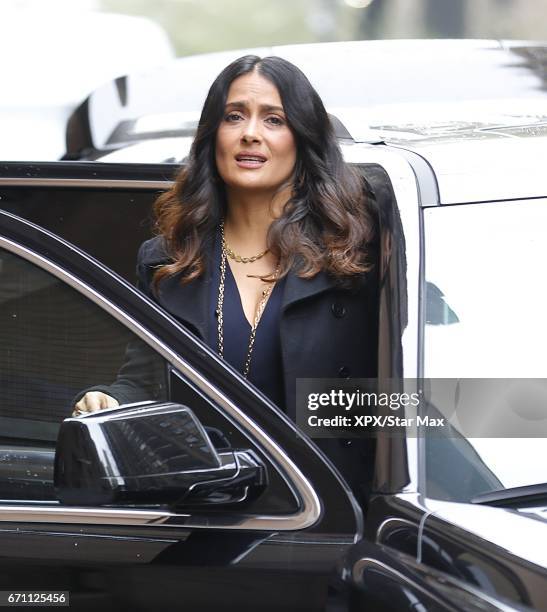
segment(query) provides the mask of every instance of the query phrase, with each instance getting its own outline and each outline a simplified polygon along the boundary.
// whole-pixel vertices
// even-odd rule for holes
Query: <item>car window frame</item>
[[[292,515],[265,515],[253,517],[219,516],[213,519],[187,514],[150,510],[87,508],[61,506],[55,507],[56,502],[0,501],[0,521],[20,520],[24,518],[25,522],[102,523],[128,524],[181,525],[188,527],[212,527],[226,529],[238,529],[290,531],[311,527],[318,521],[322,513],[321,503],[318,495],[310,481],[271,436],[261,428],[238,408],[233,401],[165,343],[154,335],[145,325],[124,311],[109,298],[101,294],[97,290],[40,253],[17,241],[0,234],[0,247],[24,259],[50,273],[89,299],[113,317],[156,351],[178,372],[186,379],[190,381],[227,415],[239,425],[267,455],[269,459],[286,479],[298,498],[300,509]],[[132,292],[132,298],[144,303],[163,319],[168,320],[174,334],[184,334],[187,338],[191,334],[146,296],[103,266],[96,266]],[[1,212],[1,216],[10,218],[16,222],[45,234],[60,243],[68,244],[46,231],[9,213]]]

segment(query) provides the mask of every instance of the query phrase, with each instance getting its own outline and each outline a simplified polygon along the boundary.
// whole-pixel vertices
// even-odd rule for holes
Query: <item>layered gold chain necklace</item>
[[[220,269],[220,278],[218,299],[216,312],[218,320],[218,352],[221,358],[223,358],[224,343],[223,324],[223,311],[225,288],[225,283],[227,260],[228,256],[236,261],[243,263],[251,263],[263,257],[268,251],[268,249],[257,255],[248,258],[239,256],[230,249],[226,242],[224,230],[224,222],[221,222],[220,228],[222,249]],[[243,376],[247,379],[250,368],[252,353],[255,341],[256,331],[270,295],[273,290],[276,281],[274,281],[262,291],[262,296],[257,306],[253,323],[251,330],[243,372]],[[279,265],[274,272],[274,278],[277,278],[279,270]]]
[[[247,263],[251,263],[263,257],[267,252],[268,254],[269,249],[266,249],[259,254],[248,257],[244,257],[234,252],[228,245],[224,239],[223,245],[223,249],[224,247],[226,251],[226,254],[232,259],[237,262],[246,264]]]

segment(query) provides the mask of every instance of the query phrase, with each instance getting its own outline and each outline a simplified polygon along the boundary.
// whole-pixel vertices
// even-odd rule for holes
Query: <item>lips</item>
[[[259,153],[243,151],[236,155],[235,158],[237,162],[248,163],[261,164],[266,161],[266,157]]]

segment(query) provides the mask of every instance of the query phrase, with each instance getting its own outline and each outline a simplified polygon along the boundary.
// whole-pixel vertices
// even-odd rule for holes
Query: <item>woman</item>
[[[298,68],[282,58],[247,55],[233,62],[220,73],[208,92],[187,164],[171,189],[156,201],[158,236],[142,244],[137,263],[140,288],[191,329],[293,418],[295,418],[295,378],[375,377],[376,304],[369,250],[373,233],[366,181],[344,162],[330,120],[316,91]],[[116,400],[115,383],[109,392],[90,391],[75,405],[78,414],[118,405],[118,401],[147,399],[121,393]]]

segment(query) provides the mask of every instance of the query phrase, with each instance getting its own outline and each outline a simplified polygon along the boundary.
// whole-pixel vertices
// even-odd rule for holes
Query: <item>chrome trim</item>
[[[156,338],[136,320],[129,316],[113,303],[105,299],[92,288],[44,257],[19,244],[0,236],[0,247],[16,254],[48,271],[88,298],[123,324],[165,358],[175,369],[179,371],[250,434],[262,447],[294,486],[302,505],[301,510],[291,515],[242,517],[240,521],[231,520],[223,523],[221,516],[216,520],[207,517],[191,516],[184,523],[184,527],[210,527],[232,529],[291,531],[308,528],[315,524],[321,516],[321,503],[313,487],[299,469],[278,445],[217,388],[209,383],[199,372],[173,352],[169,347]],[[62,515],[62,522],[75,522],[108,524],[112,519],[117,524],[164,524],[167,520],[186,517],[168,512],[153,512],[147,511],[64,507],[60,509],[13,506],[0,508],[0,520],[20,520],[23,511],[27,522],[59,522]]]
[[[23,505],[34,506],[52,506],[54,507],[59,505],[59,502],[56,500],[25,500]],[[0,501],[0,506],[5,505],[11,505],[18,502],[16,500],[10,499],[5,499],[1,498]]]
[[[66,188],[75,187],[88,188],[131,189],[167,189],[173,184],[172,180],[159,181],[107,179],[72,179],[29,177],[23,178],[0,178],[0,187],[11,186],[52,187]]]
[[[375,543],[381,545],[383,544],[383,535],[382,533],[387,526],[392,523],[409,526],[413,528],[413,529],[417,529],[419,527],[415,523],[408,519],[400,517],[391,517],[381,522],[377,529],[376,534]]]
[[[95,508],[71,507],[66,506],[37,508],[33,506],[19,505],[13,504],[9,506],[0,506],[0,521],[27,522],[51,522],[69,524],[73,523],[123,525],[141,525],[146,524],[155,525],[162,523],[171,517],[189,517],[189,515],[178,515],[173,513],[142,510],[124,510]]]
[[[67,506],[51,507],[28,506],[14,502],[9,505],[0,506],[0,522],[35,523],[52,523],[56,525],[62,524],[124,526],[144,526],[170,528],[195,529],[204,528],[213,529],[281,531],[293,531],[312,526],[304,523],[305,517],[301,518],[301,514],[272,516],[250,516],[231,514],[228,521],[224,515],[211,516],[176,513],[167,511],[141,510],[121,508],[103,508]],[[299,524],[306,525],[300,528]]]
[[[427,520],[430,516],[434,514],[434,511],[429,510],[425,510],[421,518],[418,530],[417,553],[417,557],[416,559],[418,563],[422,563],[422,553],[423,537],[423,533],[425,528],[425,524]]]

